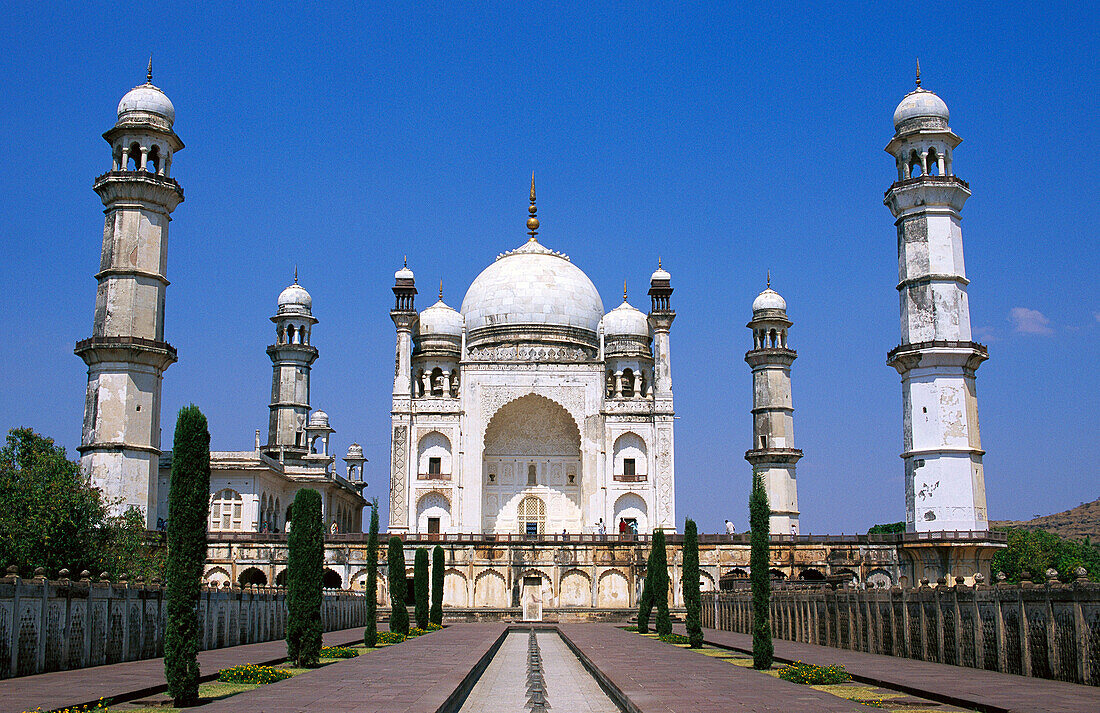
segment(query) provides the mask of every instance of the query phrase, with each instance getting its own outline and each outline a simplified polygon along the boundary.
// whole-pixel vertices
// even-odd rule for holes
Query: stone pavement
[[[506,629],[504,623],[472,623],[452,625],[432,633],[271,684],[202,706],[201,713],[298,713],[305,711],[320,713],[435,713],[448,701],[478,663],[494,646]]]
[[[568,711],[578,713],[619,713],[620,709],[616,706],[559,635],[554,632],[539,632],[537,637],[542,655],[547,689],[550,694],[550,704],[558,711]]]
[[[0,680],[0,713],[19,713],[41,707],[44,712],[95,702],[101,699],[130,700],[160,692],[166,689],[163,658],[156,658]],[[202,651],[198,655],[200,670],[205,678],[210,679],[221,669],[244,663],[266,664],[279,663],[286,658],[286,641],[280,640]],[[350,644],[362,641],[363,627],[324,633],[323,640],[325,646]]]
[[[841,664],[858,680],[962,707],[993,713],[1068,713],[1100,711],[1100,688],[1082,685],[970,668],[774,639],[775,660],[785,663],[798,660],[819,665]],[[707,643],[751,654],[752,635],[704,628],[704,638]],[[675,625],[674,630],[684,634],[684,625]]]
[[[637,713],[736,712],[765,712],[788,713],[802,711],[817,713],[850,712],[866,712],[868,707],[803,686],[783,681],[765,674],[620,629],[613,624],[559,624],[558,628],[605,677],[628,698]]]

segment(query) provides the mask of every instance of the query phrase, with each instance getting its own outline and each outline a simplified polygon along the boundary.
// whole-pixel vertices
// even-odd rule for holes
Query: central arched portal
[[[530,394],[507,403],[494,414],[486,428],[483,455],[483,527],[486,532],[527,534],[532,536],[547,533],[580,532],[584,524],[580,506],[582,473],[579,429],[572,417],[562,406],[543,396]],[[534,517],[532,497],[544,503],[544,517]]]

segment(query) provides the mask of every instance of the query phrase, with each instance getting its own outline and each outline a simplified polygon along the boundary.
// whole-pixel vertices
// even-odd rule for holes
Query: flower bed
[[[253,664],[246,664],[225,669],[219,670],[217,681],[225,683],[268,684],[289,678],[293,675],[290,671],[269,666],[261,666]]]
[[[684,635],[673,633],[662,635],[658,637],[661,641],[672,644],[679,644],[686,645],[690,644],[690,638]]]
[[[378,632],[377,641],[379,645],[396,644],[400,643],[406,639],[405,635],[395,632],[390,632]]]
[[[798,661],[778,669],[778,674],[781,679],[791,682],[808,685],[834,684],[847,682],[852,680],[851,676],[842,665],[819,666]]]
[[[320,651],[320,657],[324,658],[345,659],[359,656],[359,651],[349,647],[323,647]]]

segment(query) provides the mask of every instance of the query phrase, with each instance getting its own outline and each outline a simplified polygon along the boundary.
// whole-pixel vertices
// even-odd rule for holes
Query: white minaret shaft
[[[318,357],[318,351],[311,343],[312,328],[318,321],[312,315],[312,300],[308,292],[298,284],[296,269],[294,283],[283,290],[278,299],[277,313],[269,319],[276,325],[276,342],[266,349],[273,364],[272,396],[270,406],[268,441],[265,451],[273,457],[279,458],[288,453],[292,457],[303,457],[308,451],[306,431],[310,409],[310,382],[311,366]]]
[[[177,360],[176,350],[164,340],[164,325],[169,215],[183,199],[182,188],[169,175],[173,154],[185,146],[172,129],[175,108],[165,94],[151,83],[151,63],[147,82],[129,91],[119,103],[117,125],[102,135],[112,148],[112,169],[95,179],[94,187],[105,205],[105,222],[92,337],[77,342],[75,351],[89,367],[81,451],[81,466],[94,485],[100,488],[116,513],[135,507],[145,514],[148,528],[155,528],[161,433],[160,417],[162,373]]]
[[[392,429],[391,448],[391,496],[389,512],[389,532],[404,532],[410,529],[409,502],[411,493],[412,465],[410,442],[412,418],[412,333],[419,317],[414,304],[416,292],[414,273],[407,267],[407,263],[395,273],[395,284],[393,288],[396,303],[390,313],[396,329],[395,370],[391,412]]]
[[[769,287],[753,302],[753,319],[746,325],[753,331],[753,349],[746,353],[745,359],[753,371],[753,446],[745,455],[755,474],[762,474],[771,507],[770,532],[774,534],[799,534],[799,513],[797,495],[796,465],[803,452],[795,447],[791,379],[791,367],[798,354],[787,345],[787,332],[792,323],[787,317],[785,300]]]
[[[902,387],[907,531],[983,531],[988,529],[974,371],[987,357],[986,347],[972,341],[963,253],[960,210],[970,194],[969,186],[953,174],[953,152],[962,140],[948,128],[949,110],[938,96],[921,88],[918,69],[917,89],[904,98],[893,115],[896,133],[885,150],[895,157],[899,178],[886,193],[885,203],[896,219],[902,343],[888,354],[888,362],[901,376]]]
[[[676,314],[671,305],[671,274],[662,267],[659,257],[657,270],[652,273],[650,285],[651,307],[648,319],[653,336],[653,353],[654,369],[652,390],[654,402],[653,416],[657,442],[655,460],[658,486],[654,495],[656,506],[656,516],[653,525],[674,532],[677,524],[674,503],[674,407],[672,385],[670,343],[670,330]]]

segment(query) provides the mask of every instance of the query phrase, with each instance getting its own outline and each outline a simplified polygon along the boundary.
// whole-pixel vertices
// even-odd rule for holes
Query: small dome
[[[283,290],[278,297],[278,304],[279,312],[310,312],[312,303],[311,295],[296,282]]]
[[[357,443],[352,443],[348,448],[345,458],[363,458],[363,451],[362,446]]]
[[[447,305],[441,299],[434,304],[421,312],[419,318],[419,335],[444,335],[460,337],[462,332],[464,321],[462,316],[458,311]]]
[[[649,326],[647,316],[624,300],[621,305],[607,313],[603,318],[604,332],[606,336],[628,336],[649,337]]]
[[[939,118],[946,124],[949,118],[948,106],[935,93],[919,88],[906,95],[896,108],[893,117],[894,126],[897,131],[903,124],[914,118]]]
[[[413,280],[414,278],[414,273],[406,265],[397,271],[396,271],[394,276],[396,280],[404,280],[402,279]]]
[[[670,281],[671,277],[670,273],[665,270],[659,265],[658,269],[652,274],[651,278],[651,282],[665,281],[664,282]]]
[[[119,121],[134,115],[147,114],[153,114],[166,120],[170,130],[175,118],[175,111],[172,103],[162,90],[155,86],[150,81],[138,86],[126,93],[119,103],[117,112]]]
[[[327,413],[321,410],[315,410],[310,416],[308,421],[307,428],[329,428],[329,417]]]
[[[753,313],[763,310],[780,310],[785,311],[787,307],[785,300],[776,292],[769,287],[759,294],[752,304]]]

